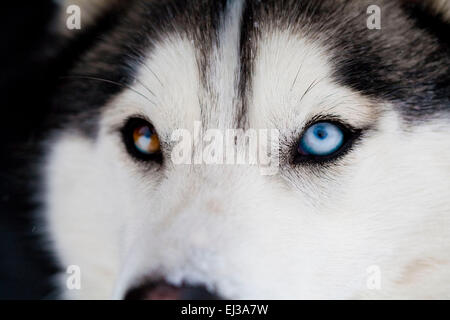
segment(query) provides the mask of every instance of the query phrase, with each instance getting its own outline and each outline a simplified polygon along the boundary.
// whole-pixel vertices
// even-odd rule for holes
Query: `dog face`
[[[63,268],[75,264],[81,269],[81,290],[66,290],[66,273],[59,277],[63,295],[70,298],[123,298],[130,290],[163,281],[174,287],[201,286],[223,298],[450,298],[450,207],[449,72],[450,58],[448,45],[412,14],[417,7],[378,1],[382,10],[380,31],[366,28],[368,1],[306,1],[188,1],[136,2],[83,56],[62,85],[55,102],[54,129],[46,141],[44,210],[50,238]],[[205,145],[223,150],[220,139],[209,139],[207,143],[189,143],[193,157],[202,161],[173,162],[174,150],[180,145],[172,136],[177,129],[195,135],[199,125],[202,131],[224,132],[229,129],[276,131],[277,167],[273,174],[262,174],[260,162],[235,164],[205,161]],[[248,140],[234,139],[232,145],[237,155],[247,153]],[[142,297],[156,297],[151,288]]]

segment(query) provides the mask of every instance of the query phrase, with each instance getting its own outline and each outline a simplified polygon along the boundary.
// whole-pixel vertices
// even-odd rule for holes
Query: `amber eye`
[[[153,126],[148,122],[139,118],[132,118],[128,120],[122,132],[127,149],[132,155],[142,160],[159,160],[161,157],[161,148],[159,138]]]

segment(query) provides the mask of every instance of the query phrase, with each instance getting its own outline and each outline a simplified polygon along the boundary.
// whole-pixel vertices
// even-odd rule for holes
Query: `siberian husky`
[[[83,43],[83,50],[69,71],[63,75],[40,144],[43,156],[33,161],[41,180],[36,195],[41,204],[37,214],[45,227],[48,250],[54,253],[61,271],[56,277],[61,299],[184,299],[207,298],[242,299],[450,299],[450,71],[450,5],[448,1],[326,0],[197,0],[166,0],[162,1],[73,1],[81,14],[80,29],[67,30],[71,1],[60,2],[62,18],[57,22],[66,46]],[[277,155],[275,170],[266,173],[260,160],[240,162],[214,156],[230,145],[221,140],[231,129],[244,133],[245,137],[228,139],[236,156],[249,153],[249,132],[277,132],[265,142],[270,156]],[[173,161],[184,140],[182,161]]]

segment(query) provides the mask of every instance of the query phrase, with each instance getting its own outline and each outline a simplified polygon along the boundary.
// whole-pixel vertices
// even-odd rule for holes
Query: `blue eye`
[[[314,124],[307,129],[303,135],[300,141],[298,148],[299,153],[303,155],[322,156],[327,156],[332,154],[341,148],[344,142],[344,133],[342,129],[338,126],[330,122],[319,122]]]

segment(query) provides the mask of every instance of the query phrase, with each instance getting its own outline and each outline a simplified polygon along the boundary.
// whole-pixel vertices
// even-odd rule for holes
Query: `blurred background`
[[[56,40],[51,34],[51,23],[56,7],[53,1],[8,1],[8,5],[2,5],[0,12],[0,101],[1,110],[0,123],[0,245],[0,299],[39,299],[51,297],[53,289],[49,277],[55,269],[51,257],[44,251],[39,234],[42,230],[30,214],[35,208],[28,200],[29,186],[33,180],[22,167],[21,159],[15,156],[19,149],[22,157],[31,157],[32,153],[28,154],[26,146],[32,143],[38,127],[48,109],[50,93],[55,83],[57,71],[52,49]],[[18,179],[22,180],[20,184],[16,183]]]

